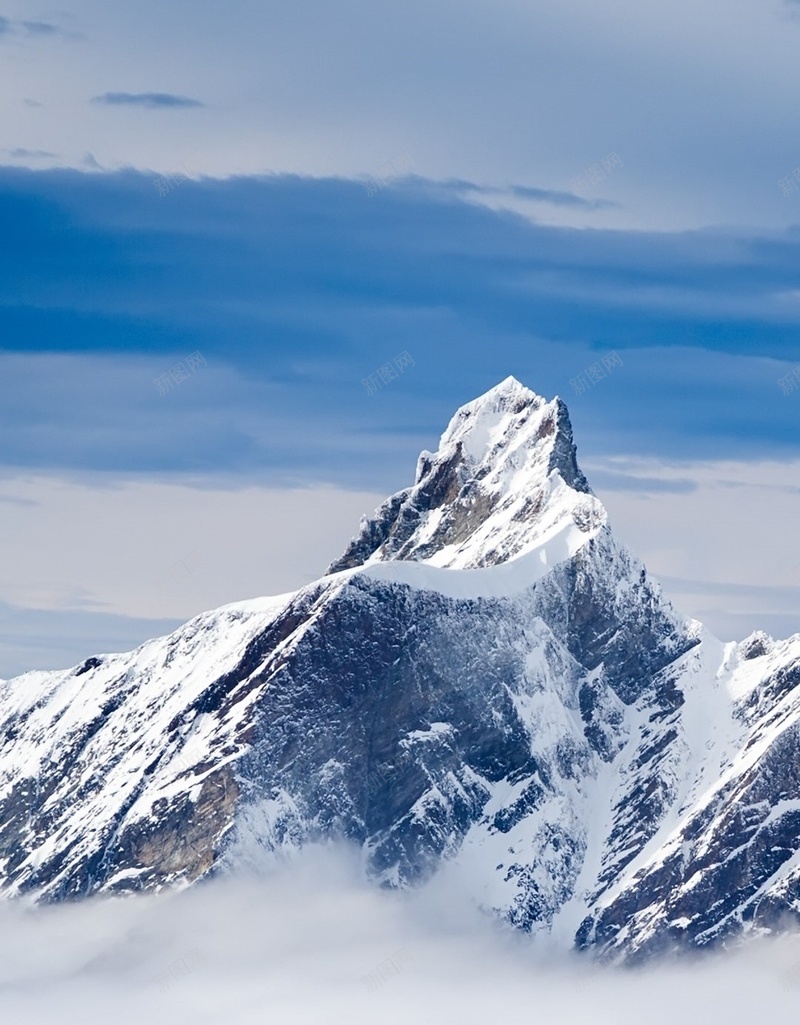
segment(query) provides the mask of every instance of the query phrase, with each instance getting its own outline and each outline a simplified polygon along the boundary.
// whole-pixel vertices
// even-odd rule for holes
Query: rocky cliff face
[[[590,947],[609,957],[638,957],[673,943],[703,945],[755,925],[771,925],[796,906],[799,796],[796,767],[800,639],[776,645],[764,636],[726,647],[674,612],[639,562],[614,540],[601,506],[578,467],[567,411],[510,379],[455,413],[437,452],[421,454],[414,485],[384,502],[323,579],[292,594],[231,605],[196,618],[175,633],[127,654],[97,656],[64,673],[30,673],[0,684],[0,874],[5,895],[33,892],[46,900],[186,884],[210,872],[234,869],[253,854],[338,835],[362,846],[367,873],[383,885],[413,885],[440,871],[457,873],[478,903],[526,930],[550,930],[563,944]]]
[[[684,734],[694,733],[695,743],[686,745],[686,763],[676,775],[680,793],[654,842],[595,901],[577,934],[579,945],[601,947],[607,956],[622,955],[636,959],[677,947],[713,945],[746,931],[771,931],[786,926],[800,911],[800,788],[798,719],[800,715],[800,636],[777,645],[762,635],[755,635],[739,646],[727,645],[713,677],[692,659],[686,664],[683,685],[692,706],[683,715]]]

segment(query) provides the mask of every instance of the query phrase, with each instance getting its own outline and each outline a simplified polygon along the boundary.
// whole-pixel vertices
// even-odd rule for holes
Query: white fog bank
[[[90,901],[75,905],[34,908],[12,903],[0,905],[0,1019],[17,1025],[184,1022],[193,1025],[260,1025],[267,1022],[315,1023],[486,1023],[491,1021],[671,1025],[682,1022],[727,1023],[793,1020],[800,1008],[800,972],[794,978],[790,970],[800,959],[800,936],[751,942],[738,950],[690,965],[659,965],[636,971],[591,968],[583,959],[555,954],[462,908],[461,897],[437,883],[412,895],[389,895],[365,885],[347,853],[313,850],[285,866],[243,879],[219,879],[178,894]]]

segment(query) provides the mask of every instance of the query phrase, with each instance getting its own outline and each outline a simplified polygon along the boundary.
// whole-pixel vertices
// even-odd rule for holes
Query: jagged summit
[[[442,434],[437,452],[422,451],[418,461],[414,485],[388,498],[370,518],[363,518],[359,532],[340,559],[329,566],[329,573],[379,561],[420,561],[447,568],[472,568],[495,565],[528,553],[565,531],[579,532],[589,539],[606,521],[606,514],[579,468],[568,411],[561,399],[546,400],[510,376],[482,395],[459,408]],[[579,546],[580,540],[569,544],[570,551]]]
[[[536,393],[531,389],[524,385],[512,375],[510,375],[479,396],[461,406],[452,417],[449,431],[453,424],[470,416],[483,409],[501,412],[517,410],[530,405],[537,406],[545,403],[546,399]]]
[[[462,442],[467,457],[479,462],[496,457],[501,449],[511,447],[540,447],[549,449],[548,471],[557,469],[566,483],[577,491],[590,492],[588,482],[578,467],[571,423],[566,406],[558,396],[550,402],[525,386],[514,377],[509,376],[482,395],[457,410],[440,440],[440,451],[448,446]],[[538,412],[545,413],[536,422],[537,430],[521,433],[521,429],[530,421],[531,415]]]

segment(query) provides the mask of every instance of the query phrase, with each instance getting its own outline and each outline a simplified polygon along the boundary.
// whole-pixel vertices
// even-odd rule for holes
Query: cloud
[[[727,595],[750,597],[757,596],[767,599],[777,607],[800,604],[800,586],[769,586],[717,581],[700,580],[667,576],[661,576],[661,580],[666,584],[672,587],[679,588],[686,593],[699,594],[707,594],[713,589],[725,588]]]
[[[796,277],[800,246],[798,234],[575,232],[462,202],[453,190],[416,178],[369,196],[357,182],[289,177],[181,180],[160,196],[155,175],[5,170],[0,170],[0,208],[6,245],[0,253],[0,426],[5,473],[207,482],[208,487],[297,489],[330,485],[382,497],[411,483],[419,450],[434,447],[453,410],[511,373],[545,396],[561,395],[569,404],[581,461],[610,514],[613,528],[653,572],[686,578],[778,585],[788,584],[797,518],[800,390],[782,396],[777,379],[800,362],[797,309],[778,298]],[[224,569],[209,575],[225,583],[161,600],[136,573],[152,559],[151,577],[200,545],[174,524],[166,550],[136,532],[136,546],[108,549],[103,562],[119,588],[71,563],[69,573],[96,599],[127,615],[183,616],[250,593],[295,587],[295,578],[258,562],[258,578]],[[721,583],[712,596],[681,595],[678,607],[691,614],[712,610],[709,626],[723,636],[776,626],[762,617],[792,612],[753,595],[734,606]],[[300,560],[304,534],[332,545],[331,537],[298,501],[276,522],[274,534],[295,563],[314,577],[328,559]],[[55,528],[49,546],[45,521],[24,547],[63,567],[69,541]],[[370,396],[361,382],[405,350],[414,362]],[[611,374],[578,392],[571,382],[613,348],[620,360]],[[96,534],[122,514],[104,503],[105,519],[92,519],[90,494],[70,521],[91,523]],[[132,507],[143,524],[159,522],[159,498],[140,494]],[[234,538],[227,547],[213,539],[221,567],[246,562]],[[59,595],[68,581],[40,565],[41,592]],[[230,520],[225,510],[199,517],[212,538]],[[349,538],[357,518],[342,497],[340,526]],[[185,523],[193,523],[191,503],[169,494]],[[0,599],[35,606],[35,596],[3,592]],[[197,352],[204,362],[188,371],[185,360]],[[732,625],[725,609],[751,618]]]
[[[590,200],[573,192],[520,185],[512,185],[505,188],[474,183],[463,179],[451,179],[435,185],[435,191],[450,191],[464,197],[482,197],[486,199],[500,199],[507,197],[531,200],[542,203],[586,210],[609,209],[616,208],[620,205],[608,200],[596,199]]]
[[[119,92],[108,92],[93,98],[93,102],[103,104],[115,106],[137,106],[151,109],[168,108],[191,108],[205,106],[202,102],[196,99],[175,94],[156,92],[137,93]]]
[[[669,479],[628,474],[599,469],[594,471],[591,475],[592,484],[596,489],[648,493],[686,493],[696,491],[698,482],[687,478]]]
[[[725,640],[742,639],[757,629],[763,630],[778,640],[800,633],[800,586],[782,586],[735,582],[723,579],[707,580],[659,575],[659,579],[668,595],[678,608],[700,620],[717,636]],[[773,577],[775,573],[766,573],[766,579]],[[720,567],[720,573],[725,573],[724,567]]]
[[[20,148],[6,151],[13,157],[18,158],[32,159],[51,158],[57,157],[58,155],[49,151],[39,150],[35,150]]]
[[[356,176],[369,172],[403,149],[413,154],[416,174],[434,179],[459,178],[501,187],[507,182],[553,194],[523,201],[550,207],[546,216],[584,224],[647,227],[759,224],[785,226],[797,220],[800,194],[784,195],[777,182],[797,165],[796,143],[784,127],[793,117],[792,89],[797,43],[794,26],[777,5],[711,0],[701,5],[685,0],[661,7],[622,0],[612,9],[581,0],[566,8],[555,0],[470,4],[470,16],[455,23],[447,6],[408,2],[387,18],[380,5],[344,0],[333,8],[318,0],[295,6],[276,18],[270,6],[242,0],[240,16],[214,23],[208,4],[193,8],[182,0],[163,23],[163,10],[144,0],[139,13],[109,8],[92,11],[86,61],[54,60],[49,46],[32,47],[31,79],[51,82],[59,95],[95,96],[106,92],[109,63],[119,83],[135,83],[153,56],[153,19],[161,17],[163,66],[181,69],[181,93],[206,98],[208,114],[183,127],[182,146],[202,154],[202,173],[224,175],[265,169],[319,176]],[[106,165],[167,168],[174,164],[174,137],[128,119],[102,126],[103,152],[98,149],[97,109],[88,105],[65,120],[58,105],[49,104],[40,121],[48,129],[41,144],[77,166],[88,148]],[[582,206],[553,198],[575,177],[613,150],[624,155],[624,162]],[[233,66],[207,60],[208,40],[237,57]]]
[[[35,499],[0,493],[0,502],[23,507],[33,507],[39,504]]]
[[[449,189],[415,179],[369,196],[359,183],[289,177],[179,180],[159,195],[157,175],[0,170],[0,202],[9,257],[0,276],[0,330],[27,359],[6,357],[0,387],[5,459],[16,465],[127,470],[243,472],[276,482],[287,475],[374,490],[394,490],[409,482],[418,448],[433,446],[454,408],[512,373],[544,395],[560,394],[569,404],[582,457],[619,452],[698,458],[799,453],[796,420],[800,392],[782,397],[777,379],[800,361],[800,304],[780,298],[796,275],[800,246],[798,234],[586,232],[536,225],[510,213],[465,203]],[[209,365],[167,396],[158,396],[153,381],[196,350]],[[361,381],[405,350],[415,363],[374,395],[368,396]],[[579,395],[571,382],[612,348],[622,361],[613,374]],[[126,375],[126,353],[138,357]],[[177,151],[173,166],[190,157]],[[92,402],[74,402],[83,391]]]
[[[599,199],[590,200],[571,192],[564,192],[553,190],[548,190],[519,185],[511,187],[510,191],[514,196],[525,199],[539,200],[559,205],[576,207],[595,210],[602,209],[619,209],[621,204],[609,200]]]
[[[31,670],[60,670],[75,665],[92,653],[128,651],[154,637],[163,636],[182,625],[185,619],[154,616],[139,617],[119,615],[91,608],[61,610],[25,608],[0,601],[0,679],[9,679]]]
[[[43,37],[57,35],[73,36],[74,34],[53,23],[39,20],[11,20],[0,16],[0,35],[5,34],[9,35],[15,34],[33,37]]]
[[[584,472],[606,507],[614,534],[643,560],[649,571],[661,580],[670,599],[682,613],[700,619],[714,634],[723,639],[740,638],[759,628],[777,637],[785,637],[800,631],[800,588],[797,583],[795,523],[800,515],[800,490],[785,483],[798,478],[800,466],[797,461],[665,461],[637,458],[588,460]],[[617,474],[663,482],[644,490],[613,487]],[[611,486],[606,485],[605,474],[611,475]]]
[[[38,21],[22,21],[20,24],[29,35],[42,36],[57,34],[62,30],[56,25],[48,22]]]
[[[751,942],[727,952],[684,963],[656,962],[634,972],[594,967],[584,958],[556,952],[521,935],[510,935],[471,909],[443,872],[424,889],[407,894],[385,893],[362,882],[355,852],[331,846],[210,882],[180,893],[91,900],[41,909],[6,901],[0,907],[0,980],[7,1019],[21,1025],[51,1025],[53,1021],[139,1025],[142,1020],[202,1022],[206,1025],[263,1025],[264,1020],[313,1025],[325,1020],[362,1025],[444,1021],[476,1025],[520,1018],[520,1008],[533,1008],[528,1017],[535,1022],[591,1021],[599,1025],[636,1025],[645,1016],[652,1025],[671,1025],[677,1020],[718,1022],[791,1021],[797,1002],[798,936]]]

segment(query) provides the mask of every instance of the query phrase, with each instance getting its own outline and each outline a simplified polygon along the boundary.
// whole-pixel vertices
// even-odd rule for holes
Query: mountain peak
[[[565,482],[578,491],[590,492],[588,482],[578,467],[571,423],[566,405],[557,397],[550,402],[522,384],[511,375],[488,391],[458,409],[440,439],[439,452],[461,443],[464,458],[479,464],[502,456],[504,450],[521,447],[547,447],[551,450],[548,471],[558,470]],[[533,422],[536,430],[523,430]]]
[[[588,539],[605,521],[605,513],[578,466],[567,406],[558,398],[549,402],[511,376],[459,408],[451,419],[434,454],[423,450],[418,460],[414,485],[385,500],[371,519],[363,518],[359,534],[327,572],[334,572],[378,561],[421,561],[448,568],[472,568],[502,563],[531,551],[560,533],[574,528]]]
[[[510,376],[480,396],[460,407],[452,418],[440,441],[440,449],[460,440],[464,443],[465,455],[476,459],[485,456],[485,444],[493,427],[505,418],[510,418],[525,411],[537,410],[546,404],[546,400],[521,384],[516,378]]]
[[[521,399],[528,401],[532,399],[542,402],[545,400],[519,381],[516,377],[511,374],[481,395],[461,408],[489,403],[506,403]]]

